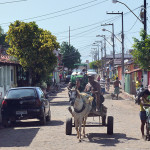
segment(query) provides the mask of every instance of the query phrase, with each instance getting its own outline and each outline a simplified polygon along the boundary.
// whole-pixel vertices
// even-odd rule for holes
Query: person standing
[[[144,108],[144,106],[146,106],[150,107],[150,100],[149,102],[150,90],[149,92],[150,88],[150,84],[148,87],[149,88],[145,90],[139,94],[138,99],[138,103],[140,106],[140,114],[139,112],[141,123],[141,128],[142,138],[145,138],[144,132],[144,128],[146,121],[147,117],[146,112]]]
[[[62,74],[60,72],[59,76],[60,82],[61,83],[62,78]]]
[[[121,85],[121,83],[118,78],[119,77],[116,77],[116,81],[114,83],[114,95],[115,93],[118,101],[118,96],[120,91],[119,90],[119,85]]]
[[[110,78],[108,76],[106,82],[106,87],[107,91],[109,91],[110,85]]]
[[[105,93],[105,87],[106,81],[105,83],[105,78],[103,78],[105,77],[101,78],[100,82],[101,90],[101,94],[104,95]]]
[[[100,82],[100,78],[101,80],[100,75],[98,75],[97,80],[99,82]]]

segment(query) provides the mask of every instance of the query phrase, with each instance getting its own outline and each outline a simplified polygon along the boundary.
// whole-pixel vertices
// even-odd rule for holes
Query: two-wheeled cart
[[[86,127],[107,127],[107,134],[112,135],[113,133],[113,124],[114,120],[113,116],[109,116],[107,117],[107,109],[104,105],[102,111],[98,112],[100,111],[96,111],[92,110],[88,116],[89,117],[99,117],[99,123],[93,124],[94,123],[90,124],[86,124]],[[71,135],[72,133],[72,127],[75,127],[74,118],[72,117],[68,118],[67,117],[66,124],[66,135]],[[100,121],[100,116],[102,119],[101,123]],[[106,123],[106,118],[107,118],[107,122]]]

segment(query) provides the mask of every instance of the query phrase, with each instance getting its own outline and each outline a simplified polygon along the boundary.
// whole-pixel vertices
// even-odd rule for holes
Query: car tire
[[[51,121],[51,111],[49,109],[48,114],[46,117],[46,121]]]
[[[46,125],[46,119],[45,112],[44,112],[42,117],[40,119],[40,124],[42,125]]]

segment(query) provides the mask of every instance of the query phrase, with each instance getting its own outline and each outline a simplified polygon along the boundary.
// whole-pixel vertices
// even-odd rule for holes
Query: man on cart
[[[88,78],[88,83],[85,88],[84,91],[84,92],[89,93],[87,92],[92,93],[90,94],[94,97],[96,104],[96,106],[95,106],[97,110],[97,111],[101,111],[102,107],[102,102],[103,104],[104,99],[101,95],[101,91],[100,93],[101,89],[100,84],[96,81],[94,79],[94,75],[89,75]]]

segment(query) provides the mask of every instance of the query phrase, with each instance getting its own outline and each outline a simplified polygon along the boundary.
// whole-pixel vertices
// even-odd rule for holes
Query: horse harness
[[[85,108],[85,101],[83,99],[83,105],[81,110],[77,110],[75,107],[74,110],[76,113],[81,113]]]

